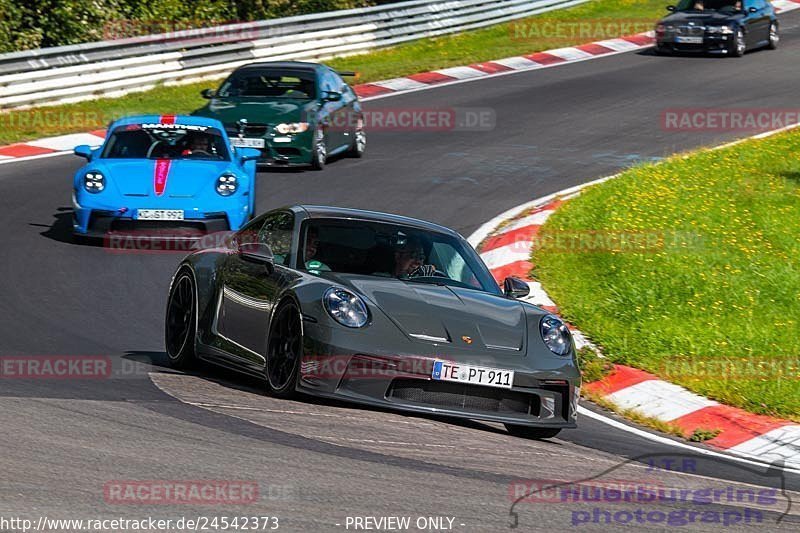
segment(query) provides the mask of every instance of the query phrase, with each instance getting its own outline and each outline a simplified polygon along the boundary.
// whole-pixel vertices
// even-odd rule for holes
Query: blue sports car
[[[261,155],[257,149],[232,147],[223,125],[215,119],[169,115],[150,115],[123,118],[111,124],[103,145],[94,151],[87,145],[76,146],[73,152],[89,161],[75,173],[73,187],[73,232],[78,237],[102,237],[112,232],[139,231],[186,231],[204,233],[239,229],[254,214],[256,161]]]

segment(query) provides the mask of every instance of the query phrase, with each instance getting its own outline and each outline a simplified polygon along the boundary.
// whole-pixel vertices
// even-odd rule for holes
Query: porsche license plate
[[[436,360],[433,367],[432,379],[436,380],[457,382],[488,386],[504,388],[512,388],[514,377],[514,371],[476,366],[466,365],[445,361]]]
[[[680,44],[703,44],[703,36],[676,36],[676,42]]]
[[[177,221],[184,220],[184,214],[183,210],[146,209],[139,209],[137,212],[137,220],[154,220]]]
[[[265,140],[262,138],[244,138],[234,137],[230,139],[231,143],[234,147],[247,148],[265,148]]]

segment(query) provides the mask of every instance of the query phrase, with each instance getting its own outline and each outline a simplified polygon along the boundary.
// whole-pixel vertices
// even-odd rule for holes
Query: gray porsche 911
[[[575,425],[580,379],[574,343],[568,328],[560,319],[516,298],[527,296],[528,284],[515,278],[506,279],[502,291],[476,252],[458,233],[438,225],[396,215],[332,207],[294,206],[262,214],[215,248],[197,251],[182,261],[171,282],[166,312],[165,339],[169,360],[175,367],[186,367],[200,359],[264,378],[269,395],[286,398],[299,392],[405,411],[500,422],[514,435],[545,439]]]

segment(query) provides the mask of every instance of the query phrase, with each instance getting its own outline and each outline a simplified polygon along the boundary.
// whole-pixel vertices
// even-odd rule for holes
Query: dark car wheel
[[[505,424],[507,430],[512,436],[531,439],[545,439],[552,438],[558,435],[562,431],[558,428],[543,428]]]
[[[266,377],[268,393],[275,397],[288,398],[296,394],[295,389],[300,360],[302,355],[302,329],[300,311],[294,303],[286,302],[279,307],[274,316],[268,341],[266,368]]]
[[[312,148],[311,168],[315,170],[321,170],[324,168],[327,158],[327,143],[324,128],[320,127],[315,130],[313,147]]]
[[[767,48],[771,50],[777,49],[780,39],[778,25],[775,21],[770,24],[769,38]]]
[[[184,269],[177,277],[172,287],[168,301],[165,324],[165,344],[170,365],[177,368],[187,368],[195,362],[195,346],[194,339],[196,328],[196,307],[194,283],[193,276]]]
[[[655,49],[655,54],[663,56],[672,55],[671,51],[668,47],[664,46],[656,46]]]
[[[364,130],[364,124],[363,119],[360,118],[357,123],[355,128],[353,131],[353,143],[348,153],[349,157],[362,158],[365,152],[367,141],[366,134]]]
[[[734,37],[731,42],[729,46],[729,55],[732,57],[742,57],[746,50],[746,42],[744,33],[741,28],[737,28],[735,32]]]

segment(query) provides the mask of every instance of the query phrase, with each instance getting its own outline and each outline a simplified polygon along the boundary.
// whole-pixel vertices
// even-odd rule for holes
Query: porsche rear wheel
[[[552,438],[558,435],[562,431],[558,428],[543,428],[505,424],[507,430],[512,436],[531,439],[545,439]]]
[[[302,329],[300,311],[294,303],[290,301],[281,304],[275,313],[270,330],[267,352],[266,371],[267,390],[270,395],[282,398],[288,398],[296,395],[295,389],[300,361],[302,354]]]
[[[194,281],[192,275],[186,270],[182,270],[176,278],[173,284],[168,301],[165,324],[165,344],[170,365],[177,368],[187,368],[196,362],[194,337],[196,330],[196,306]]]

